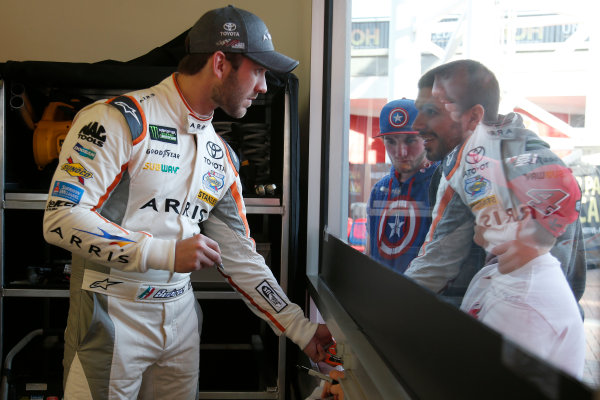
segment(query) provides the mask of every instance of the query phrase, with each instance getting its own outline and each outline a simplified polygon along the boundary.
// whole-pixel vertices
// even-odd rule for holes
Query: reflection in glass
[[[590,10],[581,2],[576,1],[563,5],[537,1],[482,1],[426,2],[391,0],[352,0],[350,92],[349,171],[349,243],[362,251],[370,251],[361,223],[372,189],[392,169],[392,160],[387,154],[382,140],[375,137],[379,129],[379,113],[387,102],[396,99],[417,97],[417,81],[425,71],[452,59],[470,58],[481,61],[493,70],[499,79],[502,91],[501,114],[516,112],[522,116],[525,127],[538,134],[573,172],[582,191],[580,216],[587,260],[587,286],[579,304],[585,314],[584,326],[589,349],[595,349],[596,353],[588,350],[583,380],[593,386],[600,385],[599,364],[595,357],[600,346],[593,338],[598,337],[600,312],[592,300],[598,297],[600,273],[600,215],[597,202],[600,198],[599,159],[600,138],[597,134],[599,121],[587,111],[599,103],[599,92],[590,84],[598,65],[594,54],[593,27],[589,20]],[[573,245],[565,240],[557,242],[556,247]]]

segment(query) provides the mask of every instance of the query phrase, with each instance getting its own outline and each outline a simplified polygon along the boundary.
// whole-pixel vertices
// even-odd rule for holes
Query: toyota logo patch
[[[221,147],[217,144],[211,141],[208,141],[206,145],[206,149],[207,149],[209,155],[214,159],[219,159],[223,158],[223,151]]]
[[[478,146],[478,147],[471,149],[467,154],[465,158],[466,162],[470,164],[476,164],[480,162],[485,154],[485,148],[481,146]]]

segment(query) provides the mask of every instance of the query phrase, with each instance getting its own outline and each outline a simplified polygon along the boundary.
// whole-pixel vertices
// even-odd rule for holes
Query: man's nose
[[[266,93],[267,91],[267,86],[265,74],[263,73],[259,79],[257,83],[256,90],[257,93]]]
[[[399,152],[400,156],[405,157],[408,153],[408,147],[406,144],[402,143],[399,146]]]

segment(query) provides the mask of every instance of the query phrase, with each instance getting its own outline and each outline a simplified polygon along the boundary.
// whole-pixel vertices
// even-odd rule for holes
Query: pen
[[[306,373],[309,375],[317,377],[321,379],[329,382],[333,384],[337,384],[339,382],[338,381],[324,374],[309,368],[299,365],[297,365],[297,368],[301,371]]]

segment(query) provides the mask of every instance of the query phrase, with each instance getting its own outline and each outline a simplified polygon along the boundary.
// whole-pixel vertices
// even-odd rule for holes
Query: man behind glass
[[[389,102],[381,110],[379,123],[380,131],[375,137],[382,138],[387,154],[392,164],[390,172],[373,186],[368,204],[368,241],[367,252],[370,256],[400,273],[404,272],[410,262],[417,254],[431,223],[428,190],[432,176],[438,164],[426,160],[423,139],[418,136],[418,132],[412,129],[412,125],[418,113],[413,100],[402,99]]]

